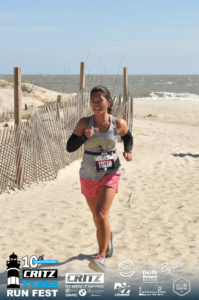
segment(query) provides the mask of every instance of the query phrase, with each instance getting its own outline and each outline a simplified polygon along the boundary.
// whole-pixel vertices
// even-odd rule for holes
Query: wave
[[[192,101],[199,101],[199,95],[191,93],[182,93],[164,92],[151,92],[150,94],[146,96],[146,95],[141,96],[141,94],[139,97],[135,97],[135,99],[139,100],[175,100]]]

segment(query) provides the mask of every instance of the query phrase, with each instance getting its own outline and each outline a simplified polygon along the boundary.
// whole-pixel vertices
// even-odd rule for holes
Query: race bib
[[[110,155],[100,155],[95,157],[96,164],[96,168],[98,172],[103,171],[108,171],[106,170],[110,169],[114,168],[114,157]]]

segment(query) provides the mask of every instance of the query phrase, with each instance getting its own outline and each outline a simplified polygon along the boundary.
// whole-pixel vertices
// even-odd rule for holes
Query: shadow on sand
[[[182,157],[189,156],[195,158],[199,158],[199,154],[184,153],[175,153],[170,155],[173,155],[171,156],[178,157]]]

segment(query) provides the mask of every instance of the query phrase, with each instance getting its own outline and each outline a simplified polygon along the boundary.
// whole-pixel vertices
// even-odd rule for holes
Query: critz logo
[[[75,283],[78,284],[93,284],[91,283],[99,284],[104,283],[104,274],[102,273],[66,273],[66,283],[71,284]]]
[[[33,269],[29,269],[27,270],[23,270],[23,278],[57,278],[57,269],[51,269],[53,270],[45,269],[37,269],[31,270]]]

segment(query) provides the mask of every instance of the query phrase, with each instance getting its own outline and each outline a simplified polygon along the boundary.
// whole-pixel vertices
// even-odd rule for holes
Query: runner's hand
[[[123,155],[126,161],[131,161],[132,159],[132,153],[128,152],[124,152]]]
[[[94,129],[92,126],[90,129],[86,129],[84,133],[88,139],[89,138],[92,137],[94,134]]]

